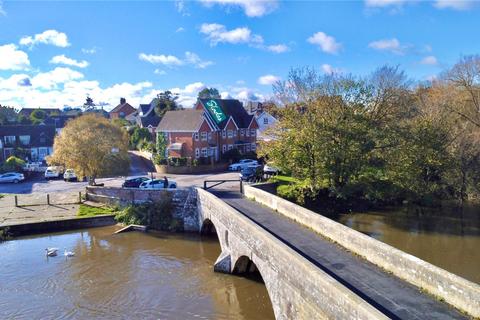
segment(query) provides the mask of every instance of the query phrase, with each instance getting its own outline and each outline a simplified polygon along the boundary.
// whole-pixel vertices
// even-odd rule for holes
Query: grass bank
[[[91,217],[99,215],[113,214],[117,214],[119,210],[115,208],[107,207],[100,207],[90,206],[85,204],[81,204],[78,211],[77,216],[82,217]]]

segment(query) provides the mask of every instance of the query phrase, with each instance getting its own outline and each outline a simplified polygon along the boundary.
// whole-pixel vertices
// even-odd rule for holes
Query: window
[[[247,144],[246,147],[246,152],[250,152],[250,144]]]
[[[251,129],[250,131],[250,135],[253,137],[255,137],[256,133],[256,130],[255,129]]]
[[[30,136],[28,135],[21,135],[20,137],[19,135],[19,139],[21,143],[21,144],[25,146],[30,144]]]
[[[201,149],[197,148],[195,150],[195,158],[199,158],[200,156],[200,150]]]
[[[202,141],[206,141],[207,139],[207,132],[201,132],[201,139]]]
[[[245,129],[241,129],[240,132],[240,136],[244,136],[245,134]]]
[[[233,149],[233,145],[229,144],[228,146],[228,150],[232,150]]]
[[[196,132],[195,131],[194,136],[195,141],[198,141],[199,139],[199,134],[200,133]]]
[[[253,143],[251,145],[251,151],[254,151],[252,152],[256,151],[256,145],[257,144]]]
[[[224,144],[222,147],[222,152],[225,153],[227,149],[227,145]]]
[[[233,136],[233,131],[232,130],[228,130],[228,134],[227,132],[228,136],[228,138],[232,138]]]
[[[263,120],[263,124],[268,125],[268,119],[266,116]]]
[[[224,130],[222,130],[222,138],[226,138],[226,131]]]
[[[250,136],[250,132],[247,128],[246,130],[246,136],[249,137]]]
[[[15,136],[5,136],[4,138],[6,146],[7,145],[11,145],[15,144],[16,138]]]
[[[212,132],[208,132],[208,139],[209,141],[212,140]]]
[[[237,130],[233,130],[233,136],[236,137],[237,135]]]
[[[208,149],[206,148],[202,148],[202,157],[207,157],[208,155]]]

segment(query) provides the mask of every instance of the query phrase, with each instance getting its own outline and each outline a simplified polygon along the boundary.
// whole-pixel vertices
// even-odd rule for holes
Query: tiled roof
[[[4,125],[0,127],[0,137],[3,141],[3,136],[13,136],[30,135],[30,143],[27,147],[39,147],[52,146],[54,139],[56,131],[55,130],[55,126],[51,125]]]
[[[157,127],[161,119],[161,118],[154,113],[152,113],[147,116],[143,117],[139,117],[141,127],[147,127],[151,125],[153,127]]]
[[[220,129],[224,129],[227,123],[230,116],[231,116],[239,128],[248,128],[252,120],[253,115],[249,115],[247,111],[244,108],[241,102],[235,99],[199,99],[199,100],[213,119],[213,115],[206,107],[206,103],[211,100],[214,100],[218,106],[222,109],[223,113],[226,115],[226,119],[219,123],[217,123]]]
[[[115,108],[110,111],[110,113],[118,113],[124,111],[126,115],[132,113],[136,111],[136,109],[131,106],[128,102],[125,102],[125,103],[117,105]]]
[[[186,109],[187,110],[167,111],[163,117],[156,131],[159,132],[172,132],[176,131],[195,132],[200,126],[204,119],[202,110]]]

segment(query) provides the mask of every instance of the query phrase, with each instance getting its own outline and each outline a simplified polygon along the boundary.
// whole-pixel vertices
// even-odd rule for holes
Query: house
[[[112,119],[122,118],[123,119],[131,114],[135,113],[136,109],[133,107],[128,103],[127,103],[125,98],[120,98],[120,104],[110,111],[109,116]]]
[[[6,125],[4,126],[0,126],[0,161],[4,161],[10,156],[15,154],[28,161],[43,161],[45,157],[53,153],[53,145],[56,129],[54,125]]]
[[[42,122],[46,125],[51,125],[55,127],[56,133],[56,134],[60,134],[61,131],[65,126],[68,121],[75,118],[76,116],[69,115],[65,115],[61,114],[63,115],[53,115],[49,117]]]
[[[29,118],[32,112],[36,110],[41,110],[45,113],[47,117],[53,115],[58,115],[62,113],[62,112],[60,109],[56,108],[23,108],[18,111],[19,116],[20,115],[22,115],[28,118]]]
[[[258,125],[253,115],[249,115],[238,100],[228,99],[199,99],[193,109],[167,111],[156,130],[157,135],[161,134],[165,135],[167,142],[167,155],[172,157],[209,158],[218,161],[223,153],[236,148],[241,153],[256,152],[256,132]]]
[[[258,140],[269,141],[271,139],[265,131],[270,128],[279,121],[269,113],[263,108],[263,104],[259,102],[248,102],[245,107],[248,113],[254,116],[258,124],[257,135]]]
[[[137,109],[135,121],[138,126],[142,128],[147,128],[152,134],[155,138],[157,127],[161,121],[161,117],[156,114],[155,109],[156,99],[153,99],[150,104],[140,104],[139,108]]]

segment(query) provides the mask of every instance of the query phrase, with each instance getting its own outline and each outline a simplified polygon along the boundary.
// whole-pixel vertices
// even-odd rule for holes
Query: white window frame
[[[250,129],[250,133],[251,137],[255,137],[256,133],[256,130],[254,129]]]
[[[227,133],[228,138],[233,138],[233,130],[228,130]]]
[[[226,138],[226,130],[222,130],[222,138]]]
[[[249,137],[250,136],[250,132],[249,129],[246,129],[246,137]]]
[[[201,149],[201,156],[204,157],[208,157],[208,148],[205,147]]]
[[[246,148],[246,152],[250,152],[250,144],[247,144],[245,148]]]
[[[207,132],[201,132],[201,140],[203,141],[207,141],[207,135],[208,137]]]
[[[200,133],[196,132],[195,131],[194,136],[195,141],[199,141],[199,134]]]
[[[222,153],[225,153],[227,150],[227,145],[223,144],[225,145],[222,145]]]
[[[208,132],[208,139],[209,141],[212,140],[212,132]]]
[[[255,152],[256,150],[256,145],[257,144],[253,143],[251,145],[251,151]]]
[[[195,150],[195,158],[199,158],[200,156],[200,150],[201,149],[197,148]]]
[[[11,145],[15,144],[16,140],[16,136],[12,135],[14,136],[4,136],[5,145]]]
[[[233,149],[233,145],[231,143],[230,145],[229,143],[228,148],[229,151]]]
[[[24,146],[28,146],[30,143],[31,138],[30,135],[20,135],[19,138],[20,143]],[[25,144],[23,140],[22,142],[22,138],[28,139],[26,143]]]
[[[237,130],[233,130],[233,136],[236,137],[237,137]]]

